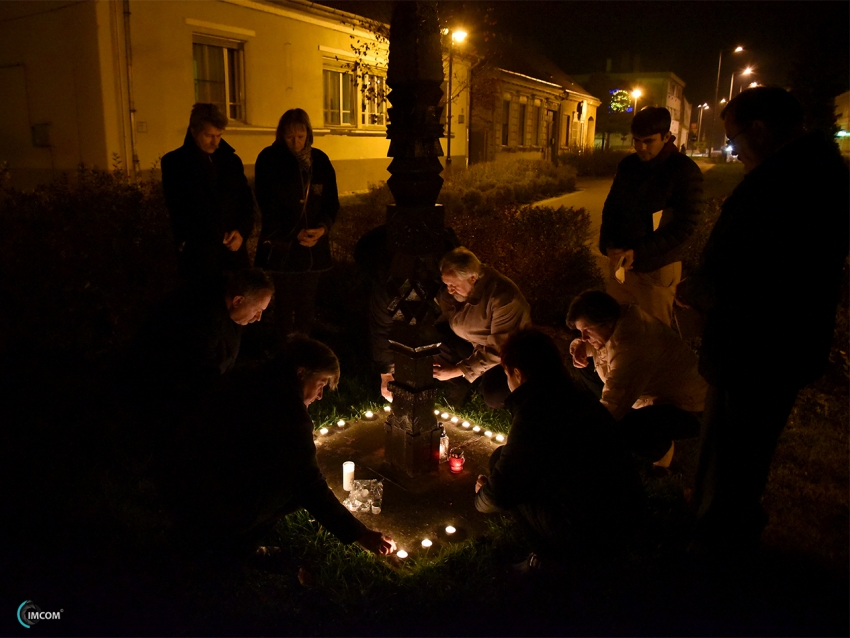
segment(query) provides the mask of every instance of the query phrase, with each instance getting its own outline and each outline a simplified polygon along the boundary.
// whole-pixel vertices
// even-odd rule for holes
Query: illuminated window
[[[244,50],[242,42],[193,33],[193,63],[195,102],[214,103],[229,119],[245,122]]]
[[[365,74],[361,83],[361,124],[368,126],[382,126],[386,125],[386,80],[383,76]]]
[[[355,86],[352,73],[346,71],[323,69],[323,102],[324,124],[328,126],[353,126],[356,122],[352,116],[352,108],[356,101],[354,97]]]

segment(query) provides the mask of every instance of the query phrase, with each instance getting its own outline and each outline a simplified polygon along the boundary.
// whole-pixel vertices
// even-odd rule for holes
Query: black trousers
[[[702,426],[699,464],[696,477],[695,500],[697,515],[696,539],[715,549],[747,550],[755,548],[768,519],[760,503],[777,443],[795,402],[799,389],[777,381],[769,386],[772,392],[758,400],[754,399],[751,387],[737,386],[717,387],[709,386]]]
[[[487,406],[496,409],[503,408],[505,399],[510,395],[510,390],[507,384],[507,378],[502,367],[498,365],[488,370],[471,384],[463,377],[458,377],[443,383],[447,390],[449,400],[458,405],[464,401],[473,385],[477,384],[477,391],[481,396]],[[474,348],[471,343],[457,336],[446,323],[441,323],[436,326],[442,337],[442,341],[439,354],[435,356],[434,360],[436,364],[454,365],[472,354]]]
[[[623,439],[630,450],[654,462],[662,458],[675,440],[698,437],[700,432],[700,422],[696,415],[672,405],[650,405],[630,412],[619,421],[618,425]]]

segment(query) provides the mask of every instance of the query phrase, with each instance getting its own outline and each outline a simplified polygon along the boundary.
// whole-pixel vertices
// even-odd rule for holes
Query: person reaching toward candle
[[[497,448],[490,458],[490,474],[479,476],[475,486],[475,507],[481,513],[512,512],[528,537],[533,551],[522,564],[522,569],[538,567],[549,560],[557,563],[571,557],[590,556],[598,550],[607,554],[619,547],[639,514],[642,496],[639,478],[629,455],[617,436],[614,420],[604,407],[574,384],[562,362],[556,345],[545,333],[533,328],[525,328],[508,338],[501,350],[501,362],[511,393],[504,403],[514,417],[506,444]]]
[[[281,518],[302,508],[345,544],[356,542],[365,549],[376,554],[391,554],[395,549],[394,541],[380,532],[367,528],[342,505],[330,489],[317,464],[312,421],[307,411],[309,404],[322,398],[325,388],[336,388],[340,374],[339,363],[332,350],[320,342],[295,334],[286,343],[280,355],[233,379],[206,407],[186,423],[177,437],[171,467],[165,477],[177,541],[217,549],[229,554],[248,555],[254,552]]]

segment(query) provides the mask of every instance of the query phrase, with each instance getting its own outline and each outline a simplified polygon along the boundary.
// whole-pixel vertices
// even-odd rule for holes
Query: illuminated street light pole
[[[468,35],[464,30],[445,29],[444,31],[450,35],[449,68],[447,105],[447,141],[446,168],[450,169],[452,160],[451,155],[452,123],[452,109],[453,61],[454,42],[462,43]]]
[[[732,98],[734,84],[735,72],[733,72],[731,76],[730,87],[729,98],[730,102]],[[740,72],[739,76],[745,75],[749,75],[753,73],[752,67],[748,67]]]
[[[642,95],[642,91],[639,89],[634,89],[631,94],[632,98],[633,96],[635,100],[634,109],[634,113],[637,114],[637,110],[638,100]]]
[[[699,144],[701,137],[701,129],[703,117],[704,110],[705,110],[710,108],[708,104],[704,103],[704,104],[698,106],[699,111],[698,126],[698,133],[697,140]]]
[[[719,96],[719,83],[721,72],[722,58],[724,50],[722,48],[719,54],[716,84],[715,95],[713,104],[717,105]],[[709,150],[709,157],[713,148],[714,134],[715,130],[716,112],[711,121],[711,128]],[[744,51],[743,47],[738,46],[731,52],[738,53]]]

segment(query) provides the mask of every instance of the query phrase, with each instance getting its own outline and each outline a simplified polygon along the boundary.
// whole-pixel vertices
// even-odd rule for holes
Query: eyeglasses
[[[736,138],[737,138],[743,133],[750,128],[752,122],[744,127],[737,133],[734,136],[726,138],[726,145],[731,146]]]

